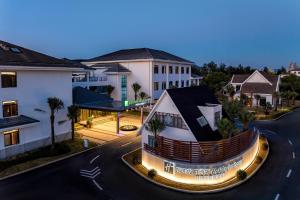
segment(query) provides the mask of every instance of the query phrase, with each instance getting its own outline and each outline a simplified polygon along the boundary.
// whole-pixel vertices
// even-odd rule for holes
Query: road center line
[[[292,153],[293,159],[295,159],[295,152]]]
[[[293,145],[292,141],[289,139],[288,140],[289,144],[292,145]]]
[[[97,155],[97,156],[93,158],[90,162],[91,165],[96,159],[100,157],[100,155]]]
[[[102,191],[103,189],[94,179],[93,182],[95,184],[98,189]]]
[[[278,192],[274,200],[278,200],[280,196],[280,194]]]
[[[290,168],[286,176],[286,178],[289,178],[291,174],[292,170]]]
[[[126,146],[132,143],[133,142],[130,142],[126,143],[120,146],[122,147]]]

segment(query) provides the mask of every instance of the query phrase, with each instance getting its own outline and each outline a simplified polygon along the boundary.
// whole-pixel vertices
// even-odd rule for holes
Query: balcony
[[[106,82],[107,80],[107,76],[91,76],[87,78],[86,76],[73,76],[72,78],[72,82],[79,83],[77,82],[82,83],[83,83],[94,82],[92,83],[99,82]]]

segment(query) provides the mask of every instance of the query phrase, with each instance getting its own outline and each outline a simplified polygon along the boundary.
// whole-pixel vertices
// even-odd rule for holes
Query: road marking
[[[96,167],[95,168],[91,170],[87,170],[81,169],[80,172],[82,172],[93,173],[95,170],[100,169],[98,166]]]
[[[292,145],[293,145],[292,141],[289,139],[288,140],[289,144]]]
[[[102,191],[103,189],[94,179],[93,182],[96,186],[97,188],[98,186],[98,189]]]
[[[290,168],[286,176],[286,178],[289,178],[291,174],[292,170]]]
[[[292,155],[293,155],[293,159],[295,159],[295,152],[293,152]]]
[[[133,142],[130,142],[126,143],[120,146],[122,147],[126,146],[132,143]]]
[[[98,166],[96,167],[92,170],[80,170],[80,175],[87,178],[93,179],[99,175],[100,173],[101,175],[101,170]]]
[[[275,198],[274,200],[278,200],[280,196],[280,194],[278,193]]]
[[[96,159],[100,157],[100,155],[97,155],[97,156],[93,158],[90,162],[91,165]]]

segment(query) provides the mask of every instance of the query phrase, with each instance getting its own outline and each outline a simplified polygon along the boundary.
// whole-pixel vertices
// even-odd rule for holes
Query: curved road
[[[275,121],[256,122],[255,126],[259,127],[268,137],[270,144],[270,153],[266,162],[253,178],[240,186],[227,191],[213,194],[190,194],[182,193],[162,188],[148,182],[136,174],[123,164],[120,158],[124,154],[139,147],[140,145],[140,137],[131,136],[127,136],[80,155],[46,166],[0,182],[0,194],[1,200],[32,199],[101,199],[128,200],[151,200],[155,199],[174,200],[208,199],[215,200],[228,199],[232,200],[236,199],[251,200],[255,199],[270,200],[291,200],[298,199],[300,195],[300,179],[298,181],[300,161],[300,109]]]

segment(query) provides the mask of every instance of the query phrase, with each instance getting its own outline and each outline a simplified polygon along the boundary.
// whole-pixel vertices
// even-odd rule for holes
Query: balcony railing
[[[72,77],[72,82],[86,82],[87,80],[87,78],[85,77]]]
[[[214,163],[226,160],[233,157],[238,155],[253,145],[257,139],[259,134],[254,131],[249,130],[233,137],[229,139],[224,139],[219,141],[199,142],[184,141],[174,140],[166,138],[159,136],[157,138],[157,147],[152,147],[147,144],[144,144],[144,150],[145,150],[159,156],[167,159],[180,161],[194,163]]]
[[[105,76],[90,76],[88,80],[87,77],[72,77],[72,81],[75,82],[88,82],[89,79],[89,82],[98,82],[107,81],[107,77]]]

